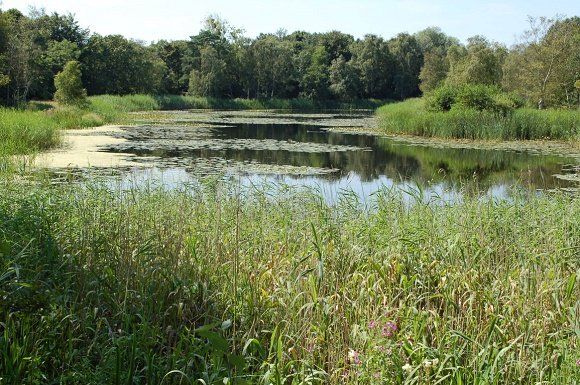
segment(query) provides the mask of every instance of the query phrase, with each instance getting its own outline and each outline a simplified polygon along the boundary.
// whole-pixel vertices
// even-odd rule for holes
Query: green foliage
[[[8,27],[8,22],[5,16],[0,9],[0,89],[10,83],[10,78],[4,73],[7,71],[6,60],[6,56],[8,45],[9,32]]]
[[[55,100],[62,104],[80,107],[86,106],[88,102],[87,99],[87,93],[82,84],[80,63],[77,61],[70,61],[64,66],[63,70],[56,75],[54,80],[56,91],[54,97]]]
[[[570,383],[577,373],[577,348],[571,334],[578,319],[573,309],[580,294],[576,257],[579,240],[580,199],[561,195],[514,195],[512,202],[467,197],[456,204],[428,204],[420,191],[383,190],[377,193],[370,211],[352,195],[343,194],[336,205],[326,205],[317,193],[282,186],[238,191],[241,187],[207,180],[197,187],[168,192],[150,187],[123,191],[92,184],[81,186],[26,186],[4,183],[0,197],[0,293],[2,325],[0,364],[4,383],[181,383],[343,383],[432,384],[452,378],[458,383]]]
[[[449,64],[444,52],[437,49],[432,49],[424,54],[424,62],[419,75],[420,81],[420,88],[422,92],[426,93],[434,90],[443,84],[447,76],[449,69]]]
[[[531,30],[526,32],[523,42],[510,50],[481,36],[473,36],[464,46],[455,38],[445,35],[439,28],[431,27],[412,35],[403,32],[387,41],[376,35],[367,35],[361,39],[336,31],[321,33],[296,32],[289,34],[282,30],[272,34],[262,34],[253,39],[244,36],[242,31],[216,16],[208,17],[202,30],[188,40],[168,42],[164,41],[148,45],[118,35],[100,36],[80,27],[72,15],[45,14],[43,10],[32,9],[27,17],[15,9],[0,15],[0,87],[3,106],[24,104],[31,99],[50,99],[54,93],[53,78],[69,60],[79,60],[83,70],[83,82],[89,95],[180,94],[214,98],[292,99],[301,97],[316,100],[352,100],[368,98],[401,100],[431,92],[443,84],[458,87],[468,84],[500,85],[523,96],[528,104],[540,106],[576,106],[580,101],[580,93],[574,84],[578,77],[578,56],[571,53],[579,38],[577,18],[533,21]],[[499,103],[505,112],[509,103]]]
[[[469,109],[474,109],[478,111],[488,111],[497,113],[504,116],[523,106],[523,101],[515,94],[502,92],[499,87],[479,84],[469,84],[457,87],[445,85],[438,88],[426,95],[427,107],[429,111],[450,111],[454,106]]]
[[[475,36],[468,39],[468,45],[464,48],[456,48],[448,53],[447,59],[449,60],[449,72],[447,76],[446,83],[453,86],[458,86],[466,84],[500,85],[502,80],[503,73],[502,68],[507,55],[507,49],[503,46],[496,43],[490,43],[485,37],[479,36]]]
[[[415,37],[406,33],[401,33],[389,41],[389,50],[394,57],[395,69],[393,80],[394,92],[395,97],[402,100],[411,97],[415,97],[420,95],[419,84],[419,76],[421,68],[423,65],[423,53],[420,46]]]
[[[572,140],[580,140],[580,111],[552,110],[541,111],[518,107],[522,104],[514,95],[500,94],[492,97],[492,107],[487,109],[466,108],[462,103],[457,102],[451,105],[451,110],[442,110],[443,100],[448,100],[449,95],[441,90],[440,94],[434,93],[438,98],[439,104],[435,105],[439,110],[429,106],[434,100],[412,99],[404,102],[385,105],[377,110],[380,128],[389,133],[417,135],[432,137],[477,139],[484,140],[494,139],[509,140],[551,139]],[[489,102],[489,98],[485,97],[481,98],[479,93],[468,93],[469,97],[463,102],[480,105]]]
[[[190,95],[197,96],[219,97],[224,95],[230,83],[228,76],[226,63],[219,55],[217,50],[211,47],[203,47],[200,52],[200,70],[192,70],[190,75],[188,92]]]
[[[42,112],[21,111],[10,109],[0,107],[0,157],[7,155],[24,154],[42,150],[53,147],[60,142],[60,136],[56,122]]]
[[[529,18],[530,28],[522,34],[521,41],[510,54],[507,59],[504,68],[503,86],[508,90],[517,92],[525,98],[528,104],[540,108],[565,106],[571,108],[577,108],[580,104],[580,92],[573,86],[580,76],[580,57],[577,53],[577,48],[580,43],[580,17],[576,16],[568,19],[550,18]]]
[[[328,60],[328,54],[323,46],[317,46],[314,50],[310,59],[311,61],[300,82],[301,90],[301,96],[316,100],[325,100],[329,99],[329,85],[330,81],[328,68],[325,64]]]
[[[364,39],[358,42],[353,46],[354,64],[360,74],[360,78],[361,94],[376,98],[392,97],[394,93],[392,87],[396,64],[389,48],[388,43],[381,38],[375,35],[366,35]]]
[[[427,101],[427,108],[432,111],[449,111],[456,102],[458,93],[456,87],[444,86],[435,89],[426,99]]]
[[[358,68],[353,60],[347,61],[341,56],[333,61],[329,71],[330,71],[330,90],[337,99],[344,100],[351,100],[359,97],[362,93],[362,87],[360,73],[360,69]]]
[[[83,83],[86,87],[89,95],[102,94],[113,94],[120,95],[140,93],[154,93],[158,91],[167,71],[167,67],[165,63],[154,56],[153,52],[142,45],[118,35],[101,36],[93,35],[89,40],[81,55],[80,60],[83,64]]]

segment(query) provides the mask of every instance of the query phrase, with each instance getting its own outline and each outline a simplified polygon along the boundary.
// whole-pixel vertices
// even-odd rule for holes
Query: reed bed
[[[499,114],[491,111],[480,111],[473,109],[461,107],[453,108],[449,111],[428,111],[425,107],[425,101],[421,99],[411,99],[406,101],[386,105],[376,110],[380,128],[388,133],[397,134],[406,134],[433,137],[486,140],[517,140],[548,139],[571,140],[576,141],[580,140],[580,110],[536,110],[528,108],[519,108],[506,115]]]
[[[341,101],[316,101],[304,98],[288,99],[245,99],[241,98],[229,99],[176,95],[130,95],[124,96],[103,95],[90,98],[92,106],[104,106],[125,112],[136,111],[163,110],[204,109],[234,109],[251,110],[274,109],[294,110],[353,109],[374,109],[384,104],[384,101],[371,99],[365,100]]]
[[[5,384],[39,383],[186,384],[202,383],[321,384],[577,384],[580,372],[580,289],[578,284],[580,243],[580,198],[561,195],[515,195],[508,201],[468,198],[453,205],[424,198],[421,192],[379,191],[372,202],[364,204],[345,191],[335,205],[326,204],[319,192],[282,186],[243,188],[235,184],[207,180],[195,186],[169,191],[149,186],[124,189],[91,183],[80,186],[41,186],[4,183],[0,197],[0,383]]]

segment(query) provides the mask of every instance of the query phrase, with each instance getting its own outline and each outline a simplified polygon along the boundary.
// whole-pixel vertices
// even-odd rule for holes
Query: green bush
[[[56,90],[54,97],[56,101],[62,104],[83,107],[87,105],[87,93],[83,86],[81,79],[81,72],[80,63],[74,60],[66,63],[62,71],[57,74],[54,79]]]
[[[484,85],[466,85],[458,89],[457,96],[457,104],[465,108],[478,110],[479,111],[485,111],[493,110],[493,106],[494,96],[500,92],[497,88]]]
[[[457,87],[446,85],[440,87],[426,95],[427,107],[427,111],[438,112],[449,111],[455,107],[461,107],[467,109],[473,109],[479,111],[487,111],[501,115],[506,116],[514,111],[514,110],[523,106],[523,100],[514,93],[507,93],[495,86],[475,84],[469,84]]]
[[[436,89],[426,96],[427,106],[428,111],[449,111],[456,102],[457,96],[457,90],[456,88],[444,85]]]

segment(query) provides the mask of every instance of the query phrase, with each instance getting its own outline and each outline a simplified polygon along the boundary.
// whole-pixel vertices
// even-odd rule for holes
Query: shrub
[[[491,86],[481,85],[465,85],[458,90],[457,95],[457,103],[463,107],[480,111],[489,110],[493,110],[494,104],[494,96],[501,92],[496,88]]]
[[[55,100],[63,104],[83,107],[88,104],[87,97],[87,93],[83,86],[81,79],[81,74],[80,63],[77,61],[68,61],[62,71],[56,75],[54,81],[56,89],[54,96]]]
[[[457,94],[457,89],[454,87],[444,85],[436,89],[426,97],[427,107],[428,111],[449,111],[456,102]]]
[[[458,107],[480,111],[485,111],[492,112],[504,117],[510,114],[516,109],[522,107],[524,104],[523,100],[516,94],[503,92],[498,87],[478,84],[468,84],[458,87],[445,85],[426,95],[426,102],[427,110],[433,112],[441,112],[450,111],[453,107]]]

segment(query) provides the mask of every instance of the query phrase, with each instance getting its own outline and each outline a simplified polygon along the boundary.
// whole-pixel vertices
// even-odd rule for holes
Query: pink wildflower
[[[396,323],[389,321],[384,325],[382,329],[382,333],[381,333],[383,337],[391,337],[398,328],[396,324]]]
[[[374,329],[377,325],[377,324],[376,320],[371,320],[369,323],[369,329]]]

